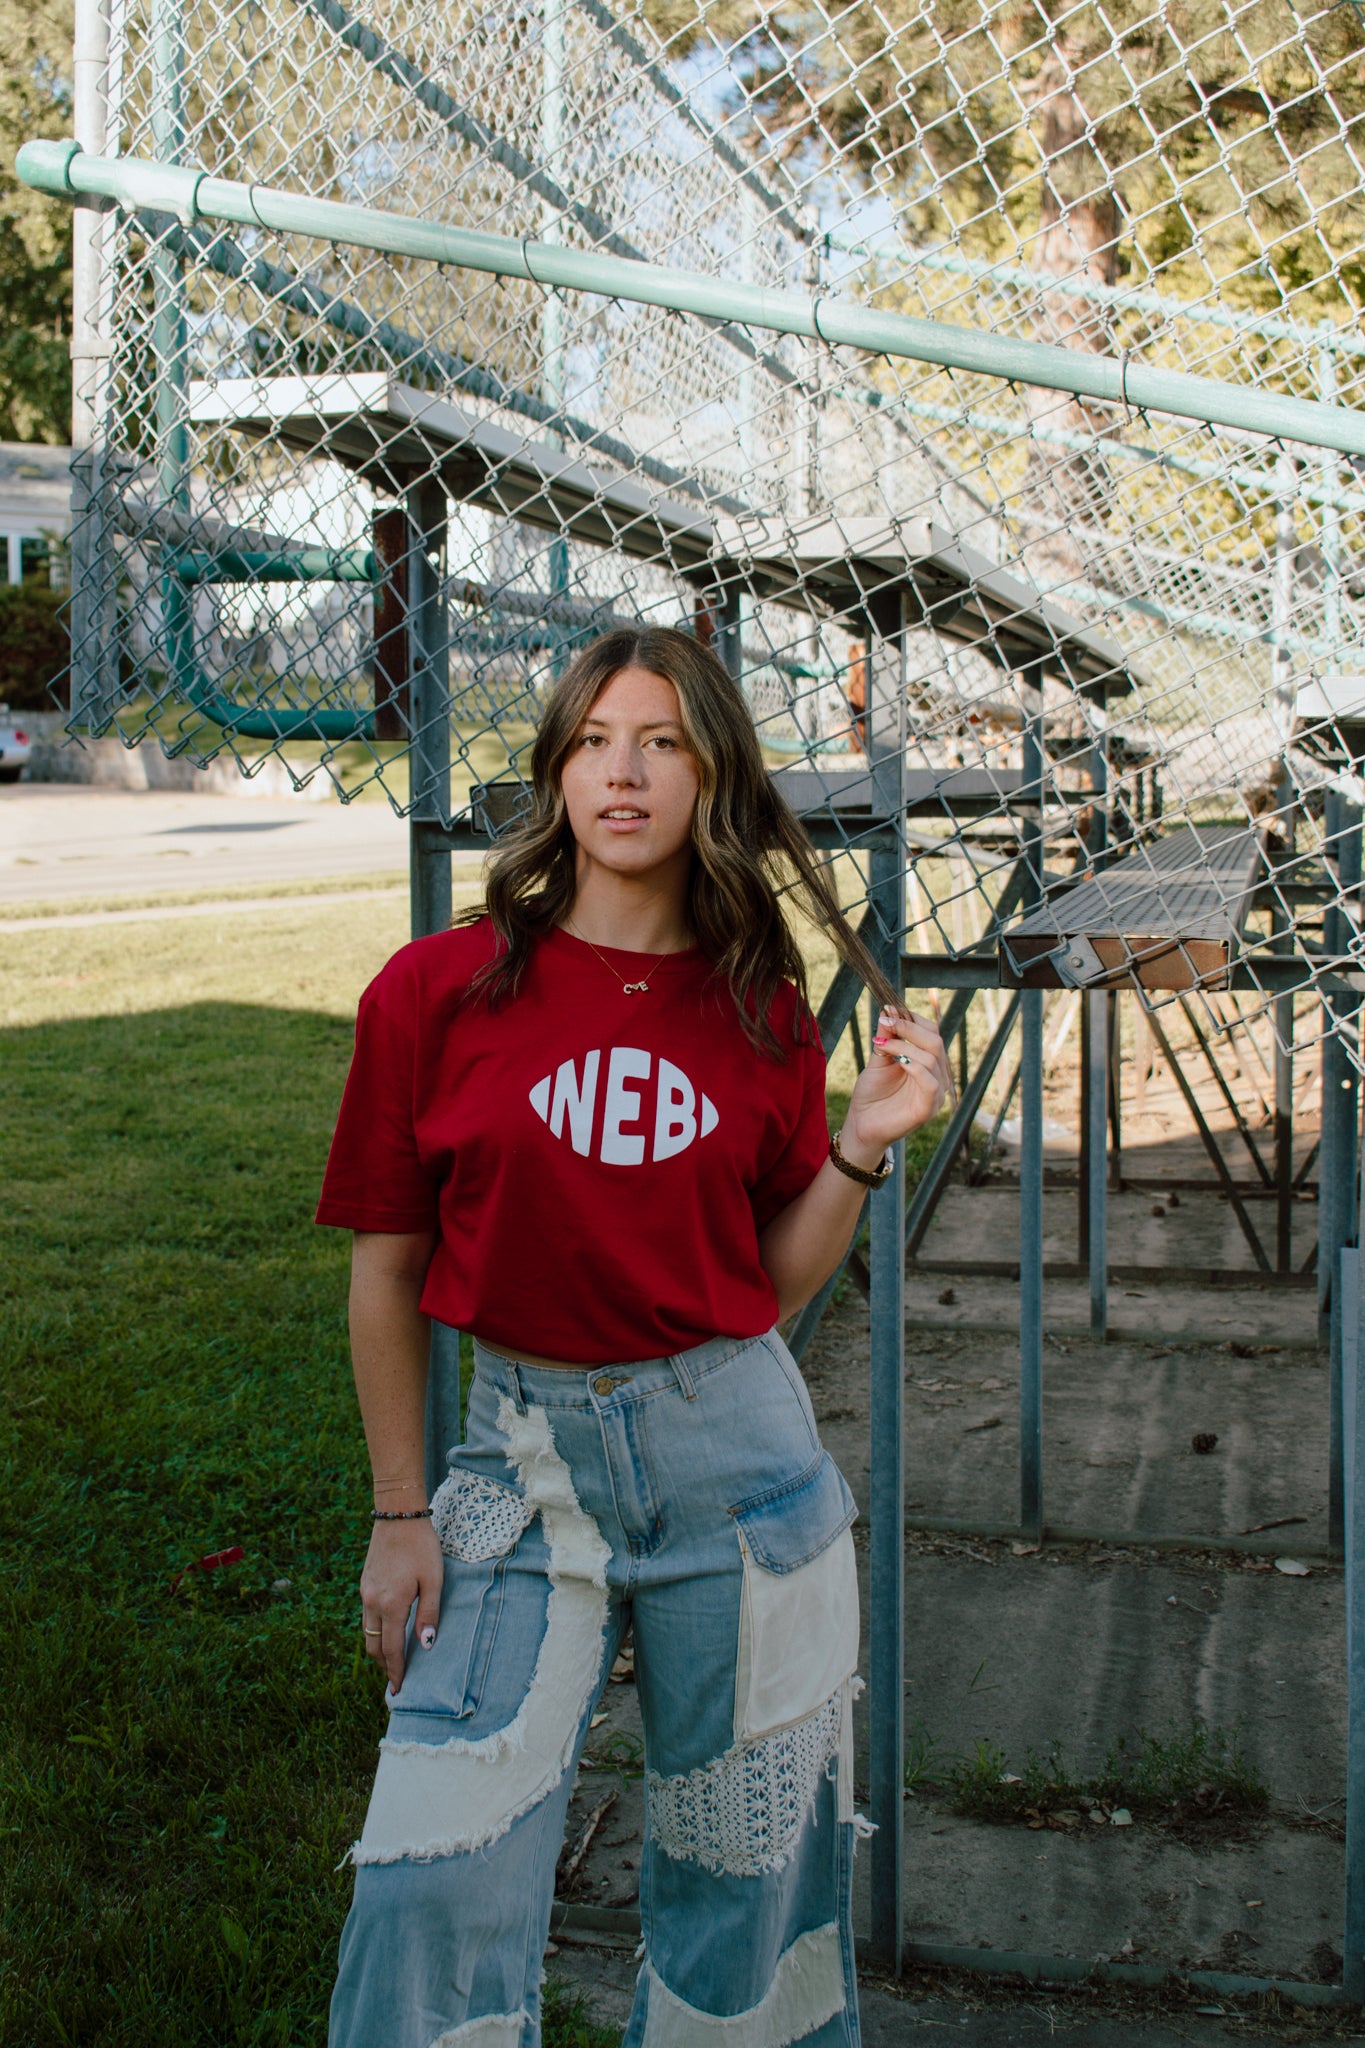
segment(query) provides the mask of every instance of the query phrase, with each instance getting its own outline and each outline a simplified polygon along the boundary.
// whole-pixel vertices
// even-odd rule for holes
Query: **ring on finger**
[[[363,1627],[363,1634],[368,1637],[373,1637],[382,1635],[382,1627],[378,1628],[373,1628]]]

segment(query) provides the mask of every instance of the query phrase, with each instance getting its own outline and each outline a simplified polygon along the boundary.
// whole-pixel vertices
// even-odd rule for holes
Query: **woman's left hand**
[[[938,1113],[949,1087],[948,1059],[936,1025],[912,1013],[885,1009],[881,1013],[869,1063],[856,1080],[845,1122],[844,1151],[851,1157],[850,1145],[875,1157]]]

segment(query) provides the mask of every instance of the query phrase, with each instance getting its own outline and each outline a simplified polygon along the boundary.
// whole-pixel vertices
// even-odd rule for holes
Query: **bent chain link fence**
[[[766,12],[743,0],[538,0],[483,10],[355,0],[78,0],[76,144],[28,146],[26,176],[77,196],[71,729],[330,782],[347,802],[373,792],[412,817],[418,923],[441,921],[423,854],[481,844],[517,810],[540,704],[577,645],[618,621],[679,625],[709,640],[743,684],[766,752],[885,959],[913,985],[950,990],[945,1036],[997,977],[1026,993],[988,998],[988,1044],[907,1216],[898,1175],[871,1204],[871,1647],[874,1942],[890,1958],[901,1940],[904,1269],[1017,1019],[1024,1114],[1020,1288],[1021,1529],[1042,1535],[1042,1001],[1038,988],[1144,987],[1149,1007],[1180,1001],[1197,1045],[1263,1017],[1261,1067],[1322,1041],[1320,1304],[1354,1228],[1365,738],[1365,8],[1337,0],[809,0]],[[1342,1368],[1355,1321],[1331,1299],[1331,1540],[1343,1536],[1343,1472],[1365,1473]],[[1347,1863],[1365,1869],[1365,1629],[1353,1621]],[[1365,1997],[1365,1887],[1351,1879],[1343,1996]],[[1090,1171],[1092,1328],[1104,1333],[1103,1166]],[[1082,1138],[1105,1158],[1105,1059],[1091,1058]],[[1277,1153],[1281,1279],[1291,1253],[1292,1141]],[[837,1038],[857,992],[836,974],[821,1022]],[[1103,993],[1076,1007],[1106,1031]]]
[[[404,216],[1048,344],[1119,365],[1114,400],[533,281],[134,203],[97,215],[83,312],[84,496],[73,543],[74,721],[201,760],[230,751],[250,774],[270,753],[350,799],[376,784],[398,809],[480,825],[470,791],[520,778],[544,690],[583,639],[622,619],[680,624],[714,639],[743,682],[769,756],[802,800],[824,799],[825,843],[856,853],[881,762],[910,777],[915,947],[953,955],[988,933],[1024,857],[1023,902],[1186,825],[1200,866],[1212,827],[1255,827],[1279,880],[1259,895],[1249,934],[1296,953],[1307,987],[1355,944],[1351,824],[1365,795],[1356,755],[1365,708],[1365,466],[1359,454],[1138,408],[1129,391],[1150,368],[1354,408],[1365,380],[1358,314],[1365,282],[1365,24],[1356,5],[1206,0],[1034,6],[887,0],[759,13],[740,0],[540,0],[537,6],[363,9],[353,0],[110,0],[103,151]],[[1333,1029],[1355,1060],[1354,1006],[1299,1005]]]

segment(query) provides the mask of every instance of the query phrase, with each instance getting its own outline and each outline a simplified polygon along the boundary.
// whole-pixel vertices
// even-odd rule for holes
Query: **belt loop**
[[[696,1385],[683,1354],[674,1354],[670,1360],[676,1378],[686,1400],[691,1401],[697,1398]]]
[[[508,1361],[507,1367],[511,1388],[512,1399],[518,1415],[524,1417],[528,1412],[522,1384],[519,1364],[514,1361]]]

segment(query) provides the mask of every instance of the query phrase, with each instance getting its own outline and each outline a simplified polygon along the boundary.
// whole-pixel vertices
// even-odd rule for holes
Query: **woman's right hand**
[[[399,1693],[405,1669],[404,1648],[408,1617],[416,1600],[415,1639],[427,1650],[435,1643],[443,1578],[443,1555],[430,1519],[375,1521],[360,1583],[366,1651],[386,1671],[393,1694]]]

